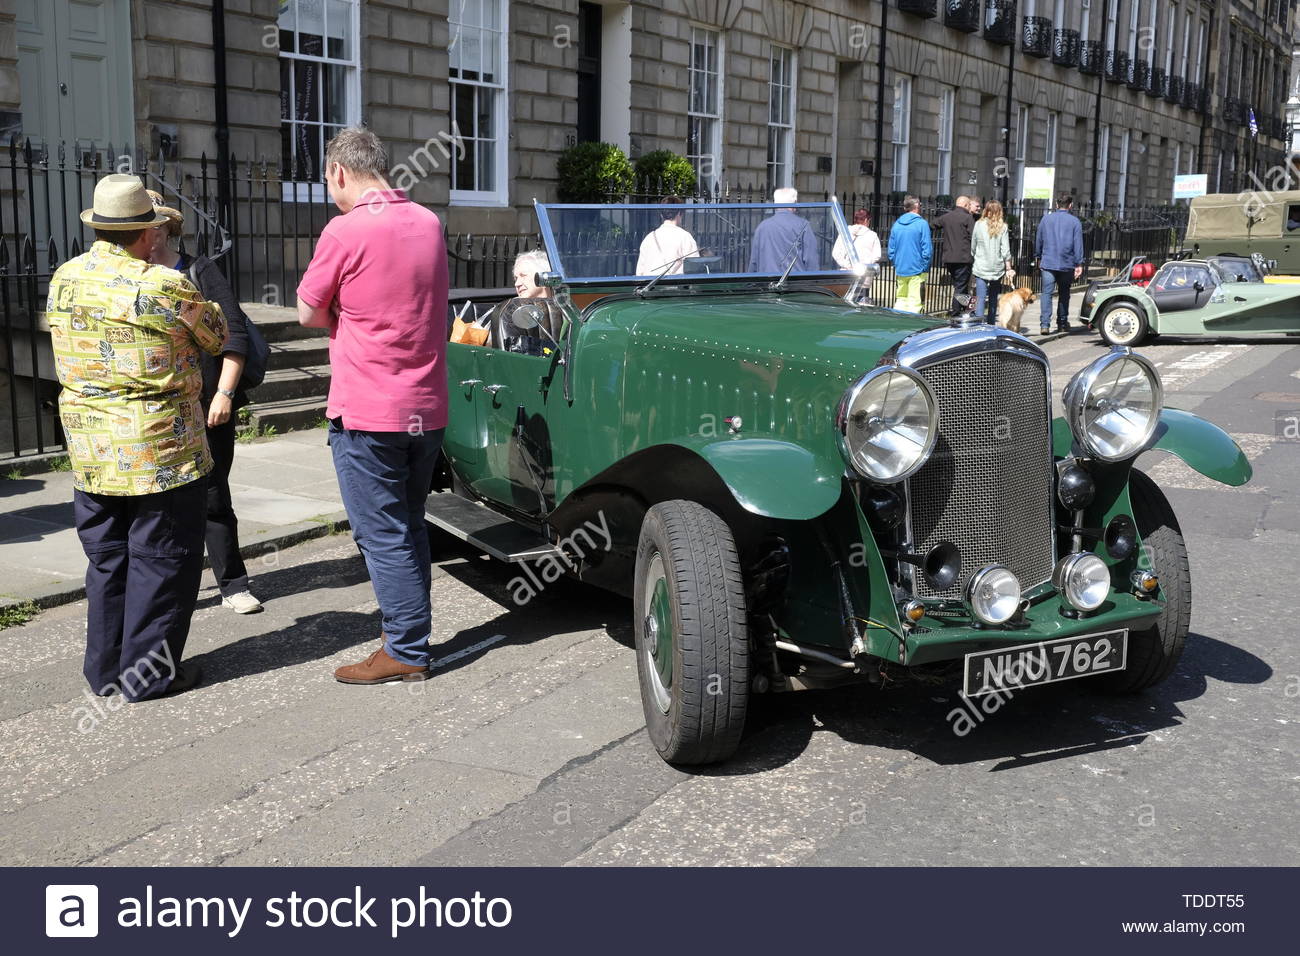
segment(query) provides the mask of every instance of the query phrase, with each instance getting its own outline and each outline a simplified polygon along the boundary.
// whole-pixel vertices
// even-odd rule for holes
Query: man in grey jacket
[[[1081,222],[1072,214],[1073,197],[1063,194],[1057,201],[1057,209],[1047,215],[1041,220],[1036,233],[1035,256],[1042,274],[1040,334],[1047,334],[1051,327],[1054,293],[1057,298],[1057,332],[1069,332],[1070,291],[1073,281],[1081,277],[1084,253]]]

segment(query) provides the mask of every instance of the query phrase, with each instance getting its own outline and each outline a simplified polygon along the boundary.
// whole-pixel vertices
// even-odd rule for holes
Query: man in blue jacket
[[[1035,255],[1042,273],[1040,334],[1048,334],[1051,326],[1054,293],[1057,298],[1057,332],[1069,332],[1070,291],[1073,281],[1081,277],[1084,254],[1081,222],[1072,214],[1073,197],[1063,194],[1057,201],[1057,209],[1043,217],[1037,229]]]
[[[906,196],[903,203],[904,214],[894,223],[889,232],[887,252],[895,270],[898,285],[894,309],[918,313],[922,311],[921,286],[929,270],[932,258],[932,236],[930,223],[918,214],[920,203],[915,196]]]

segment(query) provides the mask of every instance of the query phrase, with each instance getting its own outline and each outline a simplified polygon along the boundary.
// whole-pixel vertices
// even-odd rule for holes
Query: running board
[[[562,553],[542,535],[507,518],[490,509],[451,492],[438,492],[430,495],[426,500],[425,513],[427,520],[445,531],[501,561],[512,563],[540,560],[547,557],[563,558]]]

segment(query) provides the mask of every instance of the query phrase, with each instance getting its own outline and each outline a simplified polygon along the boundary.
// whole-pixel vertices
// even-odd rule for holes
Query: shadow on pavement
[[[1013,770],[1055,760],[1072,759],[1107,750],[1142,745],[1154,733],[1181,725],[1184,715],[1178,704],[1203,696],[1209,679],[1236,684],[1260,684],[1272,678],[1273,668],[1263,659],[1223,641],[1193,633],[1177,670],[1167,681],[1139,695],[1107,696],[1089,689],[1086,680],[1026,689],[994,703],[992,699],[962,701],[955,681],[943,684],[909,683],[883,689],[864,683],[833,689],[752,698],[742,749],[729,764],[694,769],[699,774],[732,775],[762,772],[782,766],[802,756],[817,732],[831,732],[850,743],[893,749],[943,765],[996,761],[990,771]]]

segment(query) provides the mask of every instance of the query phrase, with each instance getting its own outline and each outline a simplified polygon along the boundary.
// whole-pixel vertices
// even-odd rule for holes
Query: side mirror
[[[1203,283],[1199,280],[1194,282],[1193,288],[1197,293],[1201,293],[1205,291],[1205,287]]]

